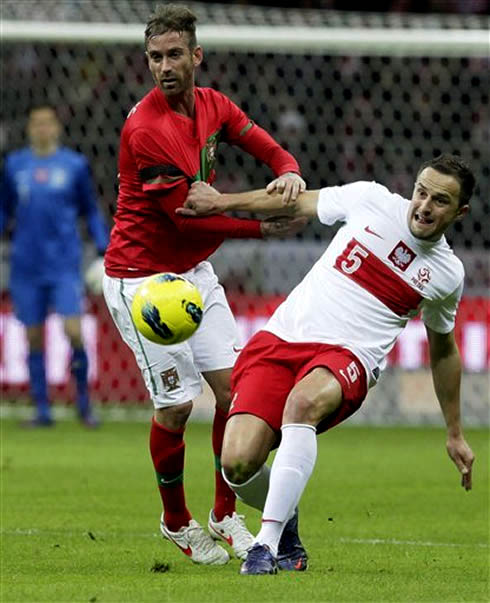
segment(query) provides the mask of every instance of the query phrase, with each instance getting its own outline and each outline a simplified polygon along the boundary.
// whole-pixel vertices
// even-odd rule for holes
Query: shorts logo
[[[234,392],[236,393],[234,394],[230,404],[229,411],[233,410],[234,406],[235,406],[235,402],[238,396],[238,392]]]
[[[405,272],[416,256],[415,252],[414,252],[404,243],[400,241],[391,252],[387,258],[398,268],[402,271]]]
[[[429,267],[423,267],[418,270],[417,275],[412,277],[411,280],[415,285],[419,289],[423,290],[425,286],[430,282],[431,278],[431,271]]]
[[[351,383],[354,384],[360,376],[361,374],[360,370],[355,361],[352,361],[346,368],[347,376],[343,369],[339,369],[340,373],[347,383],[347,386],[350,388]]]
[[[179,388],[180,383],[180,379],[176,368],[173,367],[169,369],[160,373],[164,389],[168,392],[172,391]]]

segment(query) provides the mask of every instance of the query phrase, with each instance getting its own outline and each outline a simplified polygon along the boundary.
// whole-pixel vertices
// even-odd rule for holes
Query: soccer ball
[[[172,273],[159,273],[146,278],[136,291],[132,303],[131,309],[133,322],[140,333],[146,338],[155,343],[166,345],[179,343],[188,339],[197,329],[201,323],[203,312],[203,304],[201,296],[197,288],[189,281],[180,275]]]

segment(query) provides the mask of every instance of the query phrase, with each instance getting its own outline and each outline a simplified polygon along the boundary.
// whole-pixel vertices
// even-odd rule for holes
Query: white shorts
[[[185,342],[173,345],[162,345],[151,342],[138,332],[132,320],[130,309],[133,296],[137,288],[145,278],[117,278],[104,275],[103,286],[105,300],[112,317],[125,343],[132,349],[155,408],[162,408],[187,402],[198,396],[202,391],[202,372],[232,368],[238,355],[238,335],[236,323],[221,286],[209,262],[201,262],[196,267],[182,275],[197,286],[203,299],[204,308],[202,321],[197,331]]]

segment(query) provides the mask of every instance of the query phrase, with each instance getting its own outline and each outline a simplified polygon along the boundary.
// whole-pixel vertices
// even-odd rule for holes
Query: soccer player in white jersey
[[[462,487],[471,490],[474,455],[463,436],[460,413],[461,362],[454,336],[455,317],[463,288],[464,268],[445,240],[444,231],[467,213],[476,180],[468,166],[455,155],[442,155],[421,165],[410,201],[374,182],[360,182],[301,193],[295,204],[284,207],[279,196],[262,191],[236,194],[220,194],[207,184],[194,184],[183,209],[177,211],[190,216],[233,210],[289,212],[308,217],[317,216],[322,224],[344,223],[322,256],[275,312],[263,329],[253,336],[239,356],[232,375],[232,403],[226,428],[221,462],[226,480],[243,501],[263,511],[262,527],[241,569],[242,574],[276,574],[279,560],[287,552],[301,570],[307,567],[307,555],[296,535],[288,538],[283,526],[297,515],[297,505],[315,464],[317,450],[316,435],[345,420],[360,407],[370,387],[374,386],[386,363],[385,359],[409,319],[420,313],[427,330],[434,387],[447,427],[447,452],[461,474]],[[270,473],[265,463],[269,453],[280,442]]]

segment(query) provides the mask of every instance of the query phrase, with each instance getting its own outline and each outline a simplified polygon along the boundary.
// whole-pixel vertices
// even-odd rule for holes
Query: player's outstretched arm
[[[245,211],[275,215],[282,215],[298,217],[312,217],[316,215],[319,190],[306,191],[298,194],[296,201],[285,205],[282,199],[282,193],[274,192],[268,193],[266,189],[230,194],[221,193],[206,183],[196,182],[191,187],[183,207],[175,209],[177,213],[189,216],[200,216],[233,211]]]
[[[461,422],[460,405],[461,361],[453,331],[447,334],[440,334],[427,327],[427,331],[429,343],[431,368],[434,386],[447,427],[447,440],[446,445],[448,454],[457,467],[461,474],[461,485],[467,490],[472,489],[472,467],[475,457],[470,447],[464,439]]]

